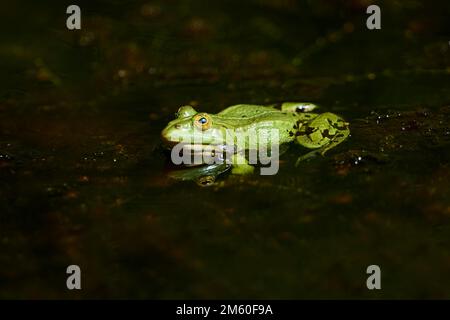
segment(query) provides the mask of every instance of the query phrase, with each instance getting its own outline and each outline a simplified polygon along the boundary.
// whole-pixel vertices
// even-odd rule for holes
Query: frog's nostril
[[[176,129],[180,129],[181,127],[181,125],[180,124],[176,124],[175,127]]]

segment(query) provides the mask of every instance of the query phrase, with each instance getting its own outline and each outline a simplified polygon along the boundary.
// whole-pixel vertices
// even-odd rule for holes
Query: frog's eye
[[[201,114],[197,114],[194,118],[194,124],[195,126],[203,131],[204,131],[210,128],[212,124],[212,122],[211,118],[208,114],[202,113]]]

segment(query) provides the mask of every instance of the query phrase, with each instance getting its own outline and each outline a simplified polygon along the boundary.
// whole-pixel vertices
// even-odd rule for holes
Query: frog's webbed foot
[[[318,106],[312,103],[302,102],[286,102],[281,105],[281,111],[284,112],[310,112],[317,108]]]
[[[343,119],[336,115],[331,113],[325,113],[318,116],[310,123],[301,129],[297,138],[298,143],[308,148],[316,149],[299,158],[296,163],[297,166],[300,162],[315,156],[319,154],[323,156],[328,151],[344,141],[349,136],[350,132],[348,127],[349,123],[345,122]]]

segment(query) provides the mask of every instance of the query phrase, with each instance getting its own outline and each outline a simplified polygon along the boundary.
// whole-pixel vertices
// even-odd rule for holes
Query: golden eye
[[[194,118],[194,124],[195,126],[203,131],[204,131],[210,128],[212,124],[212,120],[211,120],[210,116],[204,113],[199,113],[201,114],[197,114]]]

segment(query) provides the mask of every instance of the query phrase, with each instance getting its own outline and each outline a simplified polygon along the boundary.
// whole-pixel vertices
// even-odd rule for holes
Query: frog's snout
[[[182,137],[180,134],[180,131],[179,131],[182,126],[181,124],[173,124],[175,125],[170,125],[163,129],[161,133],[161,138],[164,143],[169,146],[173,146],[177,143],[181,141]]]
[[[161,132],[161,137],[162,141],[166,144],[168,144],[172,142],[170,139],[170,127],[168,127],[164,128]]]

